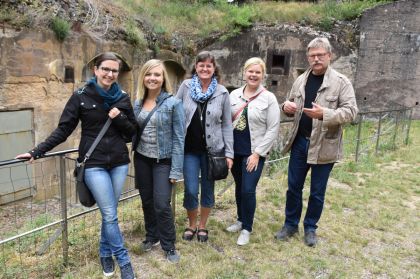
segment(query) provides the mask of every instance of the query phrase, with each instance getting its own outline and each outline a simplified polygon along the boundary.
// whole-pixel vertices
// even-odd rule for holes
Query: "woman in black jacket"
[[[102,222],[99,252],[104,275],[109,276],[113,275],[115,271],[114,256],[119,264],[121,272],[121,278],[134,278],[134,274],[127,249],[124,247],[123,238],[119,228],[117,212],[118,201],[123,188],[128,170],[129,158],[125,138],[131,139],[136,130],[136,122],[128,94],[121,90],[117,82],[118,75],[121,67],[121,61],[113,52],[106,52],[97,57],[94,69],[95,77],[88,81],[84,87],[72,94],[63,111],[58,126],[46,140],[28,153],[20,154],[16,158],[28,158],[31,162],[67,139],[78,125],[79,119],[81,123],[81,138],[79,146],[79,161],[82,160],[109,117],[112,119],[112,123],[86,163],[84,179],[86,184],[94,196],[102,215]]]

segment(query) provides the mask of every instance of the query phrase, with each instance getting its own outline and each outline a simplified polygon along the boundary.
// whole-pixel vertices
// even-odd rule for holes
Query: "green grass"
[[[388,2],[392,0],[343,1],[339,3],[334,0],[321,1],[317,4],[305,2],[256,1],[240,6],[228,4],[225,0],[204,1],[164,0],[118,0],[114,2],[132,15],[140,18],[153,27],[153,31],[160,36],[164,44],[170,44],[171,39],[175,33],[184,38],[185,49],[190,39],[196,41],[209,37],[216,36],[223,40],[237,35],[245,29],[258,22],[267,24],[280,23],[301,23],[310,24],[324,30],[330,30],[336,20],[352,20],[360,16],[365,9]]]
[[[302,240],[303,232],[286,243],[275,241],[273,237],[284,221],[285,194],[287,186],[285,171],[287,164],[281,162],[275,171],[265,170],[268,175],[262,178],[257,189],[257,208],[253,232],[250,244],[241,248],[235,244],[238,234],[227,233],[224,228],[235,220],[236,209],[233,186],[228,187],[232,180],[218,182],[216,189],[216,205],[209,220],[210,240],[207,244],[181,241],[180,237],[187,221],[182,204],[182,187],[177,188],[176,211],[177,248],[182,256],[179,265],[169,264],[164,258],[163,252],[158,247],[147,253],[140,252],[139,243],[145,238],[144,223],[139,198],[122,203],[119,209],[120,223],[131,258],[139,278],[415,278],[420,271],[418,264],[420,259],[419,246],[420,164],[420,121],[413,121],[410,136],[412,140],[411,144],[398,149],[385,151],[379,156],[365,156],[356,164],[352,159],[336,165],[333,170],[327,191],[324,211],[318,228],[319,244],[314,248],[306,247]],[[60,276],[64,278],[103,278],[98,261],[98,232],[100,225],[100,213],[96,213],[69,222],[69,267],[62,267],[60,240],[54,243],[46,255],[37,257],[31,250],[22,251],[19,256],[15,247],[3,247],[0,256],[0,278],[48,278]],[[348,127],[344,136],[351,138],[354,134],[353,127]],[[304,191],[304,213],[308,197],[308,188],[306,184]],[[43,217],[36,222],[44,223]]]
[[[14,26],[18,28],[29,28],[33,24],[35,15],[32,13],[19,14],[19,13],[12,9],[6,8],[2,8],[0,11],[0,23],[4,24],[8,24]]]
[[[283,23],[298,23],[313,26],[318,29],[330,31],[337,20],[352,20],[360,16],[364,10],[393,0],[347,0],[343,1],[329,0],[319,0],[318,3],[300,2],[266,1],[251,1],[241,6],[229,4],[224,0],[118,0],[106,4],[107,12],[114,13],[116,20],[113,24],[116,29],[123,28],[126,35],[124,39],[137,48],[143,49],[148,47],[156,51],[157,48],[172,49],[174,40],[178,42],[176,46],[180,52],[191,53],[195,51],[198,45],[202,45],[208,40],[213,41],[217,39],[224,40],[239,34],[256,23],[272,24]],[[44,25],[43,21],[46,16],[51,16],[51,13],[42,8],[42,3],[38,1],[30,1],[29,11],[22,14],[10,7],[6,7],[0,11],[0,23],[5,23],[19,28],[37,25]],[[59,41],[63,41],[68,35],[70,31],[69,18],[65,19],[54,17],[51,22],[50,27],[55,33]],[[150,35],[150,31],[154,33],[153,42],[146,43],[143,33]],[[350,31],[341,30],[346,32],[347,41],[354,43],[355,37]],[[85,14],[78,15],[83,18]],[[119,18],[124,18],[120,22]]]
[[[135,23],[132,19],[128,19],[130,20],[127,20],[125,28],[126,32],[126,38],[127,42],[140,49],[141,50],[145,50],[147,46],[147,43],[144,37],[144,35],[140,30],[135,24]]]

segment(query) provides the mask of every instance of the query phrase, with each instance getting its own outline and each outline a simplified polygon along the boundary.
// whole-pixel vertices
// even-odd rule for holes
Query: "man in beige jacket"
[[[288,188],[286,196],[285,221],[283,228],[275,234],[276,239],[285,240],[297,233],[302,210],[302,191],[307,173],[311,168],[311,177],[310,194],[307,211],[304,219],[305,245],[314,246],[317,242],[316,230],[323,208],[327,182],[334,163],[342,158],[342,125],[355,119],[358,111],[353,88],[349,80],[343,75],[331,68],[330,63],[332,54],[330,42],[325,38],[317,37],[309,43],[307,49],[307,58],[310,66],[308,70],[297,78],[286,100],[281,107],[282,116],[294,117],[293,125],[282,153],[291,151],[288,172]]]

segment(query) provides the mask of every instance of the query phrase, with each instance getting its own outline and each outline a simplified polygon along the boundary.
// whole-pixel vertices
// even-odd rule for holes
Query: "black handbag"
[[[224,149],[217,151],[210,152],[206,144],[207,154],[207,161],[208,165],[207,172],[207,179],[211,181],[219,180],[224,179],[228,176],[228,168]],[[197,106],[200,114],[200,118],[203,120],[202,113],[206,111],[207,101],[206,101],[202,109],[200,105]],[[200,123],[205,134],[205,129],[203,126],[202,120]]]
[[[208,152],[208,166],[207,179],[212,181],[224,179],[228,176],[228,168],[225,154],[224,150],[222,150],[218,152]]]
[[[87,207],[91,207],[95,205],[96,201],[89,189],[86,185],[84,181],[84,175],[85,165],[81,163],[80,165],[78,161],[76,161],[76,166],[74,172],[74,174],[76,182],[76,189],[80,203],[84,206]]]
[[[91,192],[85,183],[84,178],[85,164],[101,139],[111,124],[112,120],[108,118],[107,122],[106,122],[93,143],[86,154],[82,162],[76,161],[76,166],[73,174],[75,178],[76,184],[76,189],[80,203],[86,207],[91,207],[95,205],[96,201]]]

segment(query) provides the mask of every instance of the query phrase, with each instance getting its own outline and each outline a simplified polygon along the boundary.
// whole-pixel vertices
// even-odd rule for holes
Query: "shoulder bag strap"
[[[147,124],[152,116],[159,107],[166,99],[170,97],[171,96],[167,96],[167,97],[162,99],[149,113],[146,118],[142,124],[139,128],[138,134],[139,140]]]
[[[248,102],[247,102],[240,107],[237,112],[236,112],[232,118],[232,122],[237,119],[237,118],[242,112],[249,103],[255,99],[263,92],[267,89],[263,88],[261,91],[249,99]]]
[[[86,154],[84,159],[82,163],[77,162],[77,166],[83,165],[89,158],[92,153],[110,126],[112,122],[111,118],[108,118],[106,122],[102,128],[98,135]]]

